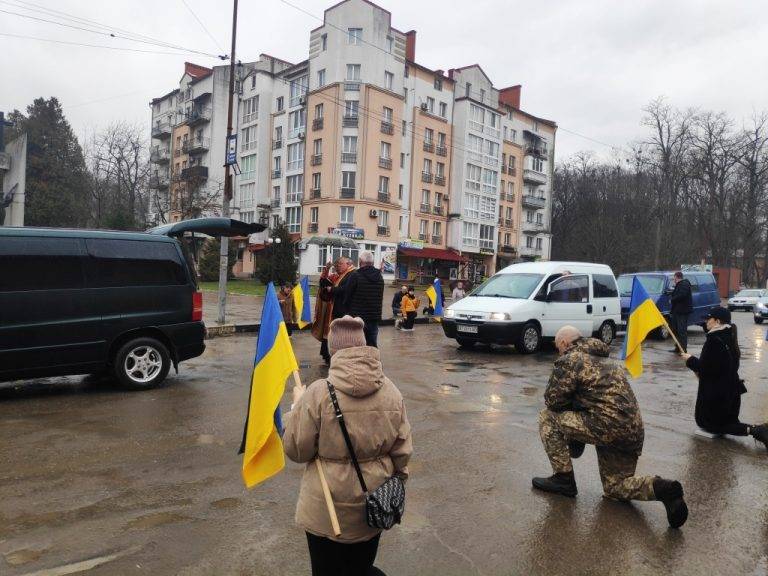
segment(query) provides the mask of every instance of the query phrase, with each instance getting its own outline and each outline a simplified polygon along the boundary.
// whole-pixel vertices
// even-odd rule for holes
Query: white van
[[[531,262],[511,265],[503,269],[474,290],[465,298],[445,308],[442,326],[447,337],[456,339],[460,346],[471,346],[477,343],[513,344],[520,352],[528,354],[538,350],[543,339],[552,339],[560,328],[566,325],[574,325],[585,336],[596,336],[608,345],[612,342],[621,319],[620,299],[614,274],[608,265],[572,262]]]

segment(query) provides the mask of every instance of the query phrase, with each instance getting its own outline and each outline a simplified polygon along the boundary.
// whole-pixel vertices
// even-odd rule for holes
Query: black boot
[[[666,511],[669,524],[672,528],[679,528],[685,523],[688,517],[688,508],[684,500],[682,485],[677,481],[668,480],[657,477],[653,482],[653,488],[656,499],[664,504]]]
[[[578,441],[571,441],[568,443],[570,456],[572,459],[576,459],[580,458],[583,454],[585,449],[585,443]]]
[[[534,477],[532,480],[533,487],[543,491],[554,493],[566,496],[573,497],[577,495],[577,488],[573,471],[565,473],[556,473],[547,478],[541,477]]]
[[[768,449],[768,424],[763,424],[761,425],[751,426],[750,435],[756,440],[762,443]]]

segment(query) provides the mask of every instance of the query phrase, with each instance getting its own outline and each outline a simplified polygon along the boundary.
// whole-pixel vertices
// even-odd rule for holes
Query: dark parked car
[[[77,230],[0,227],[0,381],[111,371],[122,385],[136,390],[160,385],[172,366],[203,354],[205,329],[202,319],[202,295],[197,288],[193,262],[182,239],[185,232],[197,232],[213,236],[239,236],[263,230],[263,226],[224,218],[203,218],[170,224],[144,233]]]

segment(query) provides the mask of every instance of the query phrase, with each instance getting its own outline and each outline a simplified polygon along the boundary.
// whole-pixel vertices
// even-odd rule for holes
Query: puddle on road
[[[40,550],[22,549],[6,553],[4,556],[5,561],[12,566],[19,566],[38,560],[48,549]]]
[[[539,393],[539,389],[537,387],[529,386],[523,386],[520,391],[522,395],[527,396],[535,396]]]
[[[444,366],[444,370],[450,372],[468,372],[475,368],[476,368],[476,364],[472,362],[462,361],[457,361],[453,362],[448,362],[446,366]]]
[[[211,506],[218,509],[231,509],[239,507],[243,502],[238,498],[230,497],[229,498],[225,498],[211,502]]]
[[[451,383],[443,383],[436,386],[437,391],[444,394],[456,394],[460,393],[459,390],[459,386]]]
[[[141,516],[127,523],[125,527],[127,529],[147,529],[188,520],[191,518],[170,512],[163,512],[159,513],[154,513]]]

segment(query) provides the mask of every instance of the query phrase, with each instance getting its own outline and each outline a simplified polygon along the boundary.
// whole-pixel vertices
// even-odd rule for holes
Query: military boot
[[[577,488],[575,480],[574,471],[564,473],[556,473],[551,476],[546,478],[542,477],[534,477],[532,480],[533,487],[543,491],[554,493],[574,498],[577,494]]]
[[[568,447],[569,445],[569,451],[571,459],[576,459],[580,458],[583,454],[585,449],[585,443],[578,441],[573,440],[569,442]]]
[[[683,497],[683,489],[681,484],[677,481],[668,480],[657,477],[653,482],[653,489],[656,500],[660,501],[664,504],[666,511],[669,525],[673,528],[679,528],[685,523],[688,517],[688,508]]]
[[[768,450],[768,425],[762,424],[763,425],[752,426],[750,430],[750,435],[756,440],[762,443]]]

